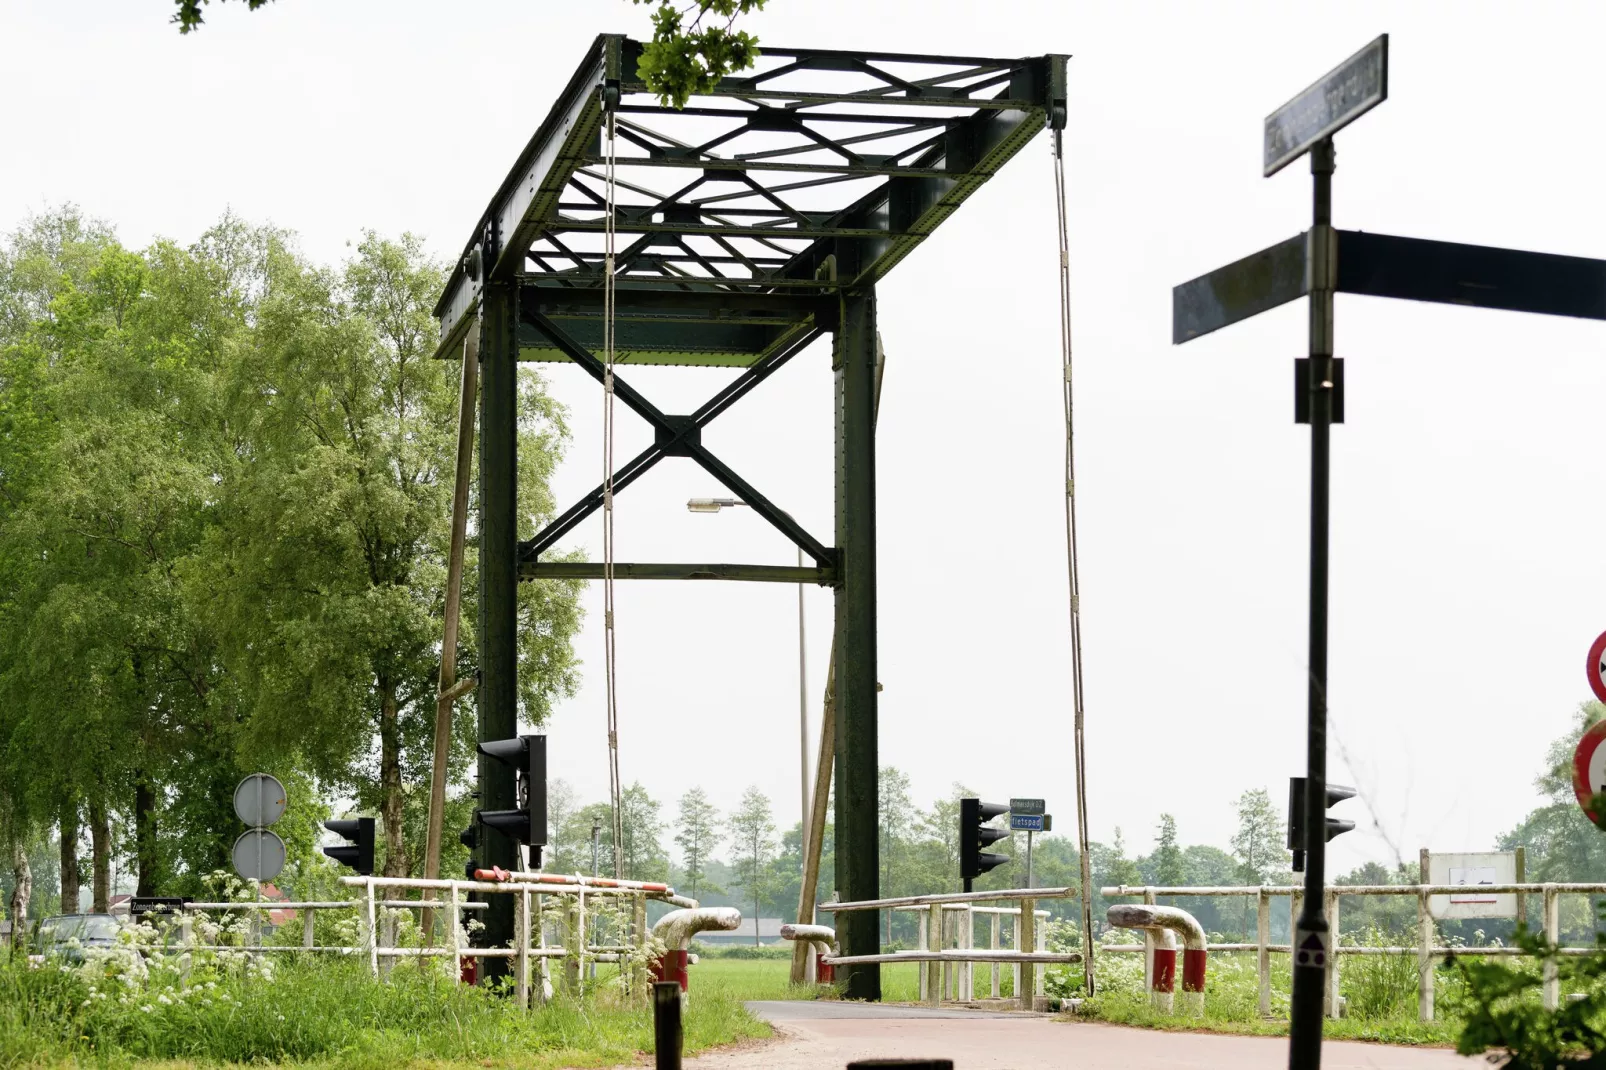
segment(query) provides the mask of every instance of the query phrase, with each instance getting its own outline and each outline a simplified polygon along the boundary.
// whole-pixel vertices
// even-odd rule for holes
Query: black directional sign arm
[[[1606,260],[1350,231],[1338,231],[1338,287],[1339,292],[1581,318],[1606,319]]]
[[[1336,230],[1336,292],[1570,317],[1606,320],[1606,260],[1343,230]],[[1301,234],[1173,288],[1173,342],[1178,345],[1306,295],[1309,291],[1309,234]]]
[[[1307,235],[1302,233],[1176,287],[1173,291],[1173,344],[1180,344],[1294,300],[1308,293]]]

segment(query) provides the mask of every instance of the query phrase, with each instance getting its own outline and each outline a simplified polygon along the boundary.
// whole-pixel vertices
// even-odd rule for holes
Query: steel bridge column
[[[478,741],[508,739],[517,735],[516,602],[517,598],[516,457],[517,293],[513,285],[488,282],[482,293],[480,456],[480,665]],[[516,808],[514,770],[503,763],[480,755],[478,761],[479,809],[503,810]],[[486,925],[477,942],[484,946],[505,946],[514,936],[513,896],[490,896],[490,908],[479,913]],[[478,864],[517,870],[517,842],[503,833],[479,824]],[[508,972],[507,959],[485,959],[479,976],[498,977]]]
[[[844,295],[841,322],[835,337],[834,366],[836,381],[836,543],[841,556],[835,602],[836,676],[835,886],[842,900],[879,899],[878,810],[875,415],[876,302],[874,290]],[[839,942],[844,956],[873,954],[879,951],[877,912],[851,912],[837,915]],[[846,998],[876,1000],[882,995],[879,964],[847,966],[843,972]]]

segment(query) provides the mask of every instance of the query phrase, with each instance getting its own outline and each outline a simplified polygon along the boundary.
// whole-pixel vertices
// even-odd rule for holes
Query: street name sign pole
[[[1310,558],[1306,829],[1325,828],[1328,552],[1330,425],[1344,422],[1344,362],[1333,355],[1333,300],[1338,292],[1606,321],[1606,260],[1471,245],[1336,229],[1330,224],[1334,133],[1387,98],[1388,40],[1384,34],[1265,120],[1263,168],[1267,177],[1308,152],[1313,176],[1313,221],[1310,230],[1173,288],[1173,343],[1180,344],[1304,296],[1309,296],[1309,356],[1295,361],[1295,420],[1311,426]],[[1298,1070],[1320,1067],[1322,984],[1331,945],[1322,906],[1325,877],[1325,837],[1309,835],[1303,908],[1294,933],[1290,1066]],[[1590,652],[1591,684],[1606,693],[1605,635]]]
[[[1009,825],[1011,831],[1025,831],[1027,835],[1026,852],[1026,887],[1030,889],[1033,885],[1033,838],[1035,833],[1048,831],[1049,819],[1046,813],[1046,803],[1044,799],[1022,798],[1011,798]]]
[[[1262,173],[1268,178],[1302,155],[1309,155],[1313,183],[1311,228],[1301,241],[1281,245],[1224,270],[1250,265],[1250,285],[1229,296],[1254,307],[1233,318],[1217,317],[1222,325],[1305,294],[1309,296],[1308,357],[1296,362],[1296,420],[1311,426],[1307,719],[1306,828],[1324,828],[1328,641],[1330,434],[1332,423],[1342,421],[1342,369],[1334,354],[1333,306],[1337,280],[1335,239],[1331,211],[1332,176],[1336,166],[1332,135],[1387,98],[1387,35],[1381,35],[1265,119]],[[1324,908],[1325,838],[1315,834],[1308,847],[1303,904],[1292,941],[1293,987],[1290,1010],[1290,1067],[1313,1070],[1320,1064],[1325,966],[1331,944]],[[1277,286],[1260,286],[1269,267],[1271,279],[1293,293],[1281,298]],[[1203,331],[1176,337],[1185,325],[1174,322],[1174,340],[1185,341]],[[1174,294],[1174,317],[1182,301]]]

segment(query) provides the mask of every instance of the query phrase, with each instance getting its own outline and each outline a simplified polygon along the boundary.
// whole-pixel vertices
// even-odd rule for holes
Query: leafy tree
[[[880,883],[883,895],[898,895],[905,891],[911,875],[902,865],[908,861],[912,836],[922,825],[919,813],[912,800],[909,777],[895,767],[887,766],[880,769],[878,777],[878,810],[880,834]],[[886,939],[889,944],[892,938],[893,911],[885,911]]]
[[[736,18],[762,8],[766,0],[695,0],[681,8],[672,0],[632,0],[638,4],[658,4],[652,16],[654,35],[638,60],[638,72],[649,90],[656,93],[663,103],[683,108],[691,94],[709,92],[725,75],[751,67],[758,54],[756,37],[744,31],[733,30]],[[715,19],[704,23],[711,14]]]
[[[1285,846],[1283,819],[1272,802],[1269,792],[1264,789],[1253,789],[1242,793],[1237,802],[1238,828],[1231,840],[1231,848],[1239,864],[1238,880],[1247,885],[1260,885],[1266,883],[1274,873],[1287,870],[1289,856]]]
[[[669,873],[669,859],[662,842],[664,826],[658,815],[662,805],[649,795],[639,781],[626,788],[621,796],[621,823],[623,839],[621,849],[622,871],[626,880],[668,881]]]
[[[611,834],[612,825],[611,808],[605,801],[582,806],[571,811],[563,824],[560,841],[563,846],[554,861],[553,868],[562,873],[593,874],[592,845],[596,844],[596,874],[609,874],[613,873]],[[598,833],[593,842],[594,827]]]
[[[1099,875],[1094,880],[1099,886],[1141,885],[1143,878],[1137,863],[1127,857],[1121,827],[1116,827],[1112,845],[1095,853],[1095,868]]]
[[[1506,851],[1522,845],[1527,851],[1527,879],[1544,882],[1593,881],[1606,869],[1606,836],[1590,822],[1576,802],[1572,781],[1572,755],[1583,732],[1606,715],[1606,707],[1592,700],[1579,706],[1571,729],[1552,743],[1547,752],[1544,769],[1534,784],[1548,802],[1529,813],[1516,827],[1499,837],[1496,845]]]
[[[202,876],[225,865],[238,827],[228,805],[234,784],[250,766],[272,768],[310,808],[291,855],[313,854],[319,789],[342,790],[384,817],[386,873],[405,873],[421,842],[433,714],[456,399],[455,370],[429,359],[434,329],[427,310],[440,279],[415,240],[368,237],[338,272],[305,263],[284,233],[227,218],[189,248],[163,241],[135,254],[70,208],[28,222],[0,248],[0,790],[19,822],[37,829],[88,814],[96,904],[106,905],[113,829],[128,814],[140,893],[198,891]],[[521,717],[540,724],[555,698],[574,689],[578,585],[542,581],[520,585]],[[554,511],[547,482],[564,438],[561,413],[527,370],[520,378],[520,528],[526,535]],[[469,718],[459,719],[450,754],[465,769],[473,752]],[[653,831],[635,854],[643,871],[663,856]],[[77,835],[62,837],[62,859],[75,873]],[[461,789],[449,801],[456,821],[472,802]],[[465,618],[477,599],[470,562]]]
[[[1268,883],[1276,872],[1286,871],[1290,858],[1285,845],[1284,824],[1266,789],[1250,789],[1241,794],[1237,802],[1238,827],[1231,840],[1231,847],[1238,864],[1236,876],[1237,882],[1244,885],[1258,886]],[[1249,932],[1251,903],[1246,899],[1243,908],[1241,931]]]
[[[947,796],[934,801],[930,810],[921,816],[921,830],[929,841],[938,847],[937,860],[939,873],[933,887],[958,890],[962,884],[959,874],[959,799],[971,795],[970,789],[954,781]]]
[[[757,39],[749,33],[734,29],[737,18],[764,7],[765,0],[694,0],[682,7],[669,0],[632,0],[637,4],[657,4],[652,16],[654,34],[638,62],[638,71],[649,91],[656,93],[665,104],[683,107],[692,93],[708,92],[726,75],[750,67],[758,55]],[[180,34],[189,34],[204,25],[203,7],[212,0],[174,0],[177,9],[171,21],[178,26]],[[252,12],[266,5],[270,0],[243,0]]]
[[[171,21],[178,25],[180,34],[188,34],[198,29],[204,22],[202,7],[211,0],[174,0],[177,9]],[[266,5],[271,0],[244,0],[249,10],[254,11]]]
[[[1152,859],[1155,883],[1164,886],[1180,886],[1185,880],[1183,854],[1179,845],[1175,818],[1169,814],[1162,814],[1158,828],[1158,839]]]
[[[701,787],[693,787],[680,798],[675,841],[681,852],[682,866],[690,897],[697,899],[700,887],[708,891],[721,891],[718,887],[707,883],[706,864],[719,842],[718,826],[719,814]]]
[[[775,833],[771,801],[755,786],[746,790],[737,809],[728,818],[727,830],[733,852],[734,884],[742,890],[754,906],[755,946],[758,942],[757,920],[761,914],[761,902],[772,894],[776,882],[773,864],[776,850]]]

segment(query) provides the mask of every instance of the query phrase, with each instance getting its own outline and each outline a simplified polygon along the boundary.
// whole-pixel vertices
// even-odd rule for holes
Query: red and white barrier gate
[[[1184,938],[1183,977],[1184,1008],[1189,1015],[1197,1017],[1203,1015],[1207,968],[1207,949],[1206,934],[1196,919],[1186,911],[1174,907],[1143,904],[1119,904],[1108,907],[1107,918],[1111,925],[1145,931],[1155,941],[1151,989],[1154,1006],[1166,1013],[1171,1012],[1176,966],[1175,932]]]
[[[653,936],[664,943],[666,949],[650,969],[654,982],[677,982],[684,993],[689,987],[689,945],[691,937],[697,933],[707,931],[735,931],[741,924],[741,911],[731,907],[680,909],[665,914],[653,927]]]
[[[815,982],[821,984],[830,984],[834,982],[834,965],[827,961],[822,961],[821,956],[838,954],[834,928],[815,924],[798,924],[788,923],[781,926],[780,932],[783,939],[804,942],[810,947],[809,966]]]

